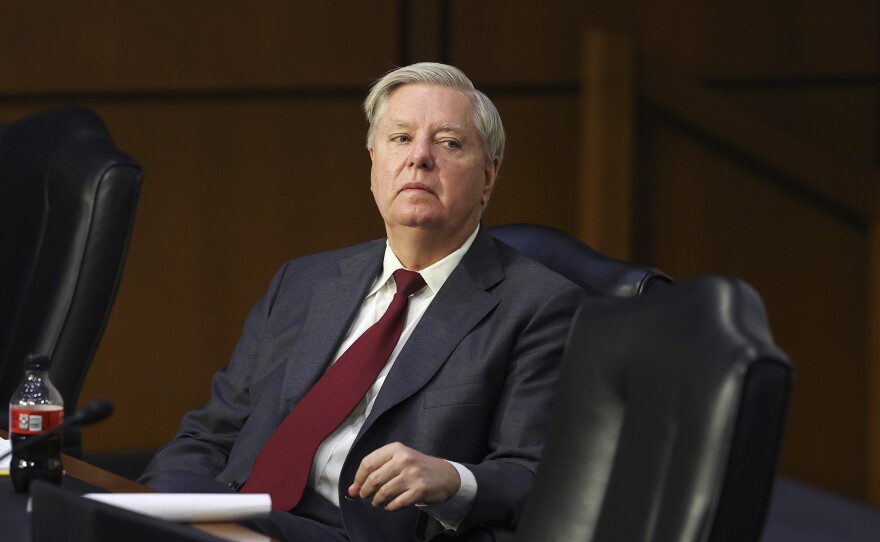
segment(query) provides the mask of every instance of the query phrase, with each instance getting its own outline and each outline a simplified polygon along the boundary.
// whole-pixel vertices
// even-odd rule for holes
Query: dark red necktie
[[[416,272],[400,269],[393,274],[397,289],[390,305],[381,319],[363,333],[324,374],[286,417],[258,455],[249,478],[242,488],[242,492],[271,494],[273,510],[289,511],[297,505],[306,485],[317,448],[349,415],[373,385],[397,344],[405,324],[409,296],[425,286],[424,279]]]

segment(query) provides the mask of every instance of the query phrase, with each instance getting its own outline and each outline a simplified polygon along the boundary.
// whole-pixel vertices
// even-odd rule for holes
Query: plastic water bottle
[[[9,406],[9,432],[13,450],[18,444],[55,427],[63,422],[64,410],[63,398],[48,378],[49,359],[46,355],[29,354],[25,362],[25,379],[13,394]],[[63,468],[61,456],[62,436],[60,432],[42,442],[13,453],[10,465],[10,474],[15,490],[21,493],[27,492],[32,480],[41,478],[60,485],[63,474]]]

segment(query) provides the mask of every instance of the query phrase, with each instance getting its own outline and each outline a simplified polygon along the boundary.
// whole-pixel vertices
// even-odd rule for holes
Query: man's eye
[[[461,144],[457,141],[453,140],[446,140],[442,142],[443,145],[450,149],[457,149],[461,148]]]
[[[404,143],[409,141],[409,137],[405,135],[397,135],[393,137],[392,136],[392,141],[398,143]]]

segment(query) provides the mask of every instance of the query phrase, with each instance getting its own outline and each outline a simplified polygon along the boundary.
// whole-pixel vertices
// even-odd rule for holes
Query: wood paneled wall
[[[9,120],[60,104],[74,102],[94,109],[107,123],[118,146],[143,164],[145,175],[132,241],[117,301],[84,388],[81,402],[104,396],[117,404],[115,417],[84,433],[88,451],[152,450],[171,438],[183,413],[207,400],[211,375],[227,362],[247,313],[284,259],[381,237],[384,231],[369,190],[369,159],[363,145],[367,126],[359,107],[370,83],[393,66],[420,60],[450,60],[452,45],[485,37],[484,27],[471,27],[466,4],[382,0],[345,7],[276,0],[252,2],[161,2],[145,5],[98,1],[75,7],[59,1],[5,6],[0,26],[0,119]],[[510,134],[507,156],[486,220],[490,223],[518,221],[543,223],[572,230],[577,206],[570,196],[577,180],[577,123],[559,123],[577,112],[576,71],[519,75],[502,82],[489,71],[473,67],[470,75],[480,87],[504,84],[492,94]],[[555,56],[575,66],[577,54],[556,46]],[[455,50],[464,64],[480,64],[484,57]]]
[[[737,274],[753,283],[764,296],[778,342],[793,358],[798,375],[790,425],[782,460],[782,472],[858,497],[865,495],[867,401],[866,364],[867,221],[845,219],[819,202],[861,200],[876,187],[851,186],[822,174],[807,199],[774,176],[638,96],[640,65],[659,59],[726,101],[858,167],[873,168],[877,162],[878,4],[872,0],[850,0],[830,6],[818,0],[741,3],[565,0],[537,3],[524,0],[388,0],[340,5],[279,0],[125,3],[103,0],[75,4],[46,0],[5,5],[0,25],[0,120],[71,102],[91,107],[106,120],[119,147],[143,163],[146,174],[129,256],[115,308],[84,389],[82,401],[106,396],[117,404],[117,415],[84,435],[91,451],[151,450],[172,437],[181,415],[207,398],[210,375],[227,361],[247,312],[284,259],[381,236],[383,229],[368,192],[368,157],[363,147],[366,124],[358,110],[370,82],[395,65],[433,59],[460,65],[497,103],[509,135],[508,152],[486,222],[538,222],[601,240],[589,208],[608,211],[603,202],[586,201],[581,173],[613,171],[635,183],[616,195],[632,203],[631,231],[604,248],[657,265],[680,280],[706,272]],[[601,108],[606,129],[587,135],[593,88],[582,75],[581,32],[589,25],[633,34],[634,118]],[[606,141],[613,136],[633,140],[627,153]],[[589,136],[607,161],[591,162]]]
[[[875,218],[878,84],[880,5],[857,0],[831,6],[818,2],[744,2],[735,6],[706,2],[678,2],[681,12],[653,2],[643,4],[640,38],[646,61],[683,76],[719,100],[686,119],[671,110],[684,110],[689,96],[664,102],[648,94],[640,104],[637,192],[648,196],[636,203],[642,223],[637,229],[636,257],[646,258],[680,280],[710,272],[736,275],[752,283],[765,299],[776,341],[789,353],[796,369],[796,382],[781,463],[782,473],[859,498],[879,493],[866,474],[877,467],[867,443],[877,419],[868,414],[869,398],[880,391],[867,383],[872,371],[869,365],[868,296],[870,281],[878,279],[869,273],[869,226]],[[731,146],[731,124],[747,127]]]

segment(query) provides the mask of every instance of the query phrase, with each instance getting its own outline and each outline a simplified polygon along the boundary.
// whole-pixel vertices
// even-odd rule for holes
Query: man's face
[[[401,226],[437,230],[442,236],[453,237],[471,233],[480,219],[484,202],[488,202],[497,174],[497,160],[487,162],[478,131],[473,122],[473,107],[471,101],[456,89],[434,85],[415,84],[398,87],[388,98],[384,115],[378,121],[375,138],[369,150],[372,162],[371,177],[371,190],[387,228],[392,230]]]

